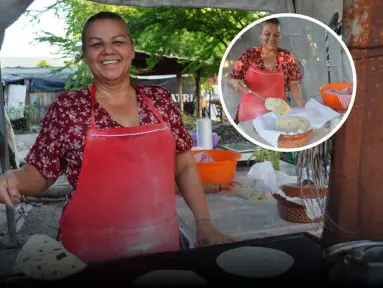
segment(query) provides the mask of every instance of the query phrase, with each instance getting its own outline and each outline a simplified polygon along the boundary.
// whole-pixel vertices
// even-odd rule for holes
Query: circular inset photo
[[[219,92],[224,112],[231,123],[245,138],[263,148],[283,152],[294,152],[311,148],[330,138],[345,122],[353,106],[356,92],[356,74],[354,62],[348,49],[339,35],[322,22],[307,16],[285,13],[287,14],[276,14],[262,18],[245,28],[233,39],[225,53],[221,63],[218,79],[219,83]]]

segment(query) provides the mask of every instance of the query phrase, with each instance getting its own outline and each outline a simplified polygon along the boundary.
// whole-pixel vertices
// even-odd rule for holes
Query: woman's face
[[[84,40],[84,54],[86,63],[88,64],[95,78],[109,82],[128,77],[132,61],[135,55],[135,45],[130,39],[126,26],[120,21],[112,19],[104,19],[102,20],[97,20],[89,25]]]
[[[264,25],[260,36],[261,38],[262,43],[263,47],[265,47],[269,49],[275,49],[279,46],[280,40],[280,29],[279,25],[270,23],[268,23]]]

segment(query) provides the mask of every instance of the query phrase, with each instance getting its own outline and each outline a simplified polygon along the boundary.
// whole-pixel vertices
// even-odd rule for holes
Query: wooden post
[[[383,234],[383,184],[382,180],[383,166],[383,131],[382,127],[383,119],[382,109],[383,105],[383,50],[382,46],[383,38],[380,27],[383,10],[383,2],[374,0],[344,0],[343,21],[343,37],[353,57],[356,69],[357,79],[357,90],[355,102],[352,111],[343,126],[335,135],[335,144],[333,152],[331,174],[327,207],[327,217],[322,238],[324,248],[339,243],[357,240],[383,240]]]
[[[183,97],[182,84],[182,72],[178,72],[180,73],[177,73],[177,82],[179,98],[180,109],[183,113],[184,109]]]
[[[26,93],[25,102],[25,106],[33,104],[31,102],[30,92],[29,91],[30,84],[30,80],[28,79],[24,79],[24,84],[26,87]]]

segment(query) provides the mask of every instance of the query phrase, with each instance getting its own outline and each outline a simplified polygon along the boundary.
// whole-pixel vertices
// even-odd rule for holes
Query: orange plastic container
[[[337,110],[344,111],[348,109],[344,109],[338,97],[332,94],[325,93],[325,90],[332,89],[337,90],[341,90],[345,88],[353,85],[353,83],[350,83],[344,82],[342,83],[331,83],[323,85],[318,89],[322,97],[324,104],[325,105],[335,110]]]
[[[215,162],[205,163],[196,163],[203,183],[207,183],[218,182],[223,185],[231,183],[235,177],[237,162],[241,157],[241,153],[228,150],[196,150],[192,151],[193,155],[202,152],[206,152],[213,158]]]

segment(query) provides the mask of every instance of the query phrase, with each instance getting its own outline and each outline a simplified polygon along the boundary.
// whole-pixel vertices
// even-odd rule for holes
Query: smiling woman
[[[102,78],[110,82],[117,81],[121,78],[120,75],[129,73],[132,60],[134,59],[135,53],[135,44],[131,37],[130,31],[126,23],[120,17],[115,14],[105,12],[97,14],[90,18],[88,20],[84,25],[82,35],[82,47],[86,62],[89,66],[95,78],[98,79]],[[100,25],[92,25],[96,20]],[[109,53],[113,51],[115,53]]]
[[[212,226],[201,181],[191,149],[193,142],[182,122],[181,116],[168,91],[162,87],[151,85],[135,86],[130,83],[130,68],[135,55],[135,47],[128,26],[119,15],[108,12],[100,12],[86,21],[82,34],[83,56],[94,77],[94,83],[88,87],[59,95],[50,108],[44,120],[40,134],[25,160],[27,164],[20,169],[12,171],[0,177],[0,202],[12,206],[21,195],[36,195],[46,190],[63,172],[75,190],[69,196],[60,221],[59,239],[66,249],[86,263],[99,262],[140,254],[180,250],[179,231],[175,203],[175,182],[196,218],[198,244],[216,244],[233,240],[219,232]]]
[[[280,40],[280,21],[276,18],[271,18],[261,23],[261,28],[260,39],[262,44],[256,47],[252,47],[248,49],[240,56],[228,78],[228,84],[236,91],[242,93],[240,102],[235,119],[235,123],[251,120],[267,112],[265,105],[264,100],[253,95],[252,91],[265,98],[278,98],[286,101],[285,88],[289,88],[292,96],[300,107],[304,106],[305,102],[300,89],[299,82],[303,76],[291,52],[284,49],[279,48]]]

